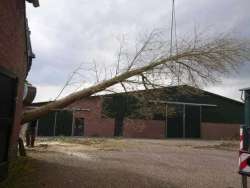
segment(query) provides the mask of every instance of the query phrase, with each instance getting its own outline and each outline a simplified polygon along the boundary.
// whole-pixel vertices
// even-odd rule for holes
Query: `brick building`
[[[7,166],[9,159],[16,156],[17,150],[17,142],[19,131],[21,126],[20,123],[23,105],[23,100],[24,82],[31,65],[31,61],[34,56],[32,52],[29,37],[29,32],[27,24],[25,5],[25,0],[1,0],[0,3],[0,83],[1,87],[0,106],[0,124],[1,122],[0,131],[0,179],[4,176],[6,176]],[[33,3],[37,7],[39,2],[30,0],[29,2]]]
[[[98,96],[94,96],[80,100],[73,104],[62,110],[56,110],[48,115],[40,119],[38,123],[38,136],[58,136],[62,135],[69,136],[99,136],[104,137],[121,136],[135,138],[192,138],[215,139],[229,139],[239,137],[239,126],[243,123],[244,107],[243,103],[198,89],[187,86],[180,86],[178,87],[173,87],[140,91],[128,93]],[[34,106],[42,105],[44,103],[36,103]]]

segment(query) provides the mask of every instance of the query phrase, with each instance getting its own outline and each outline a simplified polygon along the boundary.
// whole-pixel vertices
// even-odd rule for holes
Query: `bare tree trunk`
[[[19,152],[20,156],[26,156],[26,153],[24,145],[22,138],[19,137],[18,140]]]
[[[25,111],[22,118],[22,124],[38,118],[48,113],[52,110],[58,108],[63,108],[83,98],[88,97],[96,93],[104,90],[109,87],[121,82],[129,78],[147,71],[152,69],[157,66],[164,64],[169,61],[179,59],[177,58],[181,58],[177,56],[173,56],[162,60],[161,61],[157,61],[147,66],[129,71],[126,72],[115,77],[97,84],[88,88],[71,94],[63,98],[45,105],[40,107],[36,109]],[[185,54],[181,56],[184,58]]]

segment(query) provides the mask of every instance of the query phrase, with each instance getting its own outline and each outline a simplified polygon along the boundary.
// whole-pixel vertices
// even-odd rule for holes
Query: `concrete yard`
[[[214,141],[192,140],[174,140],[170,139],[164,140],[134,139],[115,139],[93,138],[64,138],[50,139],[42,138],[36,144],[38,145],[33,149],[28,149],[28,158],[25,163],[28,165],[29,172],[25,172],[17,178],[18,185],[7,181],[7,186],[11,187],[62,188],[101,187],[99,188],[128,187],[143,188],[147,187],[178,188],[182,187],[199,188],[236,188],[240,187],[240,177],[237,172],[238,166],[238,141]]]

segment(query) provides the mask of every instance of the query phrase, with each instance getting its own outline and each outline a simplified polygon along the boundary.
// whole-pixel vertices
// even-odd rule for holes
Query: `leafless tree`
[[[76,101],[105,90],[115,85],[119,85],[126,91],[135,87],[143,87],[147,89],[149,88],[160,87],[168,85],[183,84],[198,86],[202,83],[217,82],[222,74],[226,74],[236,70],[240,64],[249,60],[250,56],[249,41],[231,37],[228,35],[219,35],[215,37],[204,37],[196,34],[195,37],[189,40],[179,39],[178,42],[178,49],[172,50],[171,55],[169,51],[171,45],[166,39],[165,41],[164,32],[158,31],[152,32],[144,38],[143,42],[136,44],[136,48],[134,52],[131,52],[131,49],[127,49],[123,46],[119,47],[116,65],[113,66],[115,70],[110,70],[111,77],[107,78],[107,70],[105,67],[105,73],[103,78],[98,74],[96,64],[94,66],[98,80],[96,83],[91,86],[72,93],[72,94],[35,109],[25,111],[23,114],[22,123],[24,123],[38,118],[54,109],[63,108]]]

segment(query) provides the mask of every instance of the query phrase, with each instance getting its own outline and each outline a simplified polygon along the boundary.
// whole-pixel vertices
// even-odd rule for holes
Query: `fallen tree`
[[[182,40],[178,42],[179,46],[174,52],[169,53],[169,43],[163,40],[161,34],[158,32],[152,32],[144,41],[139,49],[135,53],[132,58],[128,58],[126,53],[122,51],[123,48],[120,48],[116,67],[115,75],[108,79],[106,78],[89,87],[73,93],[63,98],[59,99],[37,108],[30,110],[24,111],[22,118],[22,123],[28,122],[47,114],[54,109],[63,108],[80,99],[87,97],[104,90],[116,84],[121,84],[126,91],[126,84],[140,84],[147,88],[149,86],[156,87],[160,85],[165,85],[171,83],[179,84],[188,81],[196,86],[200,82],[216,82],[221,74],[225,74],[237,69],[240,64],[250,59],[249,43],[245,40],[241,40],[222,35],[208,39],[201,39],[195,38],[190,41]],[[126,63],[122,62],[122,56],[126,54]],[[127,66],[121,66],[125,64]]]

